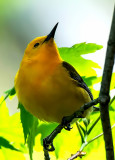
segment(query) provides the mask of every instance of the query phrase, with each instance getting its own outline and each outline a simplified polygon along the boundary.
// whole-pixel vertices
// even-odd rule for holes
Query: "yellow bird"
[[[24,106],[26,110],[41,120],[51,122],[56,122],[61,123],[63,116],[68,116],[80,109],[81,106],[93,99],[93,97],[89,89],[83,80],[73,66],[66,62],[61,59],[57,46],[54,40],[55,33],[58,23],[57,23],[52,30],[47,36],[39,37],[36,38],[29,43],[25,51],[19,70],[16,75],[15,80],[15,87],[16,93],[20,103]],[[92,109],[90,108],[83,113],[83,118],[90,113]]]

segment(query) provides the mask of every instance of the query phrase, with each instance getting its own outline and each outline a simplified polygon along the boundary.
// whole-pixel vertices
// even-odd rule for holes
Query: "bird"
[[[16,92],[19,102],[23,105],[26,110],[39,119],[43,121],[50,122],[54,122],[61,123],[64,116],[68,116],[75,112],[79,110],[81,106],[93,100],[93,96],[90,90],[77,71],[72,65],[62,59],[59,53],[58,48],[54,40],[55,33],[58,25],[58,22],[48,35],[36,38],[29,43],[26,48],[18,71],[15,77],[14,84]],[[88,108],[82,115],[82,117],[86,117],[92,112],[92,108]]]

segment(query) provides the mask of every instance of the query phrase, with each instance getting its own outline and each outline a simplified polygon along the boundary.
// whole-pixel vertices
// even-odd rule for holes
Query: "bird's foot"
[[[69,131],[74,127],[71,127],[70,122],[71,122],[69,118],[69,116],[65,116],[67,117],[63,117],[61,124],[65,127],[63,128]]]

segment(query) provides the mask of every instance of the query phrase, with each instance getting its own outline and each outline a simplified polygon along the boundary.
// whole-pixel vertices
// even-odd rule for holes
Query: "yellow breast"
[[[65,68],[60,64],[57,65],[53,68],[50,67],[46,69],[46,67],[42,68],[42,72],[40,73],[39,74],[40,69],[40,65],[35,64],[33,65],[28,63],[27,66],[20,68],[20,69],[15,79],[15,87],[17,95],[19,100],[27,110],[35,116],[42,120],[56,122],[61,122],[62,118],[66,116],[70,115],[77,110],[79,110],[81,106],[85,103],[90,101],[90,98],[88,94],[85,90],[74,83],[74,81],[69,75]],[[35,68],[38,67],[38,70]]]

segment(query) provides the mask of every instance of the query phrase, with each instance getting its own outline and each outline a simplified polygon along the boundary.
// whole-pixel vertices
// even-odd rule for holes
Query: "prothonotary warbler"
[[[29,43],[26,49],[19,69],[16,75],[15,80],[15,88],[17,96],[19,101],[25,108],[28,111],[32,114],[37,117],[41,120],[51,122],[56,122],[60,123],[64,116],[68,116],[80,109],[81,106],[93,99],[93,97],[89,89],[81,77],[72,65],[62,60],[59,53],[57,46],[54,40],[55,33],[58,23],[57,23],[52,30],[47,36],[39,37],[36,38]],[[90,108],[83,113],[83,118],[92,110]]]

